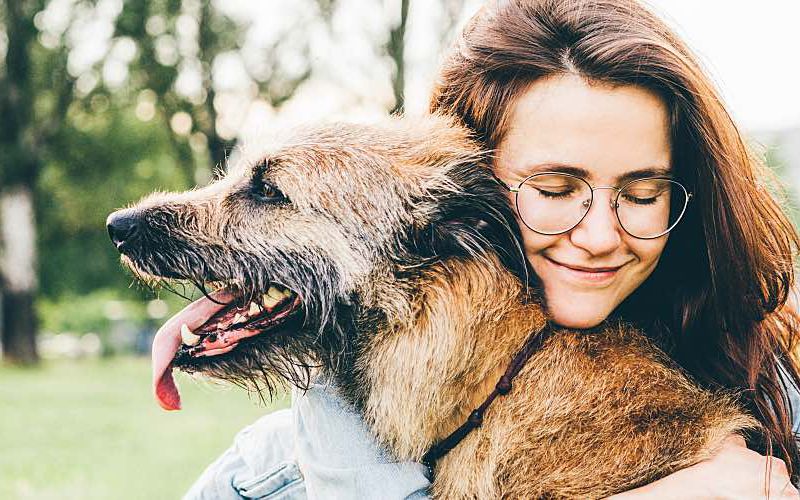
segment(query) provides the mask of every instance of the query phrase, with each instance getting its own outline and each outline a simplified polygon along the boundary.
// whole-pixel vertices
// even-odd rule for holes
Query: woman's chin
[[[563,327],[574,329],[587,329],[595,327],[604,321],[612,311],[605,307],[588,308],[585,304],[581,305],[576,303],[563,306],[557,304],[553,307],[549,308],[549,314],[551,321]]]

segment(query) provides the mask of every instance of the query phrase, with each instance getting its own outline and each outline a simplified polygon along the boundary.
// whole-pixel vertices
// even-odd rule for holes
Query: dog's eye
[[[285,202],[289,201],[282,191],[272,183],[265,179],[265,174],[270,165],[268,160],[265,159],[256,165],[252,177],[251,192],[256,199],[262,202],[270,203]]]
[[[255,197],[261,201],[274,203],[275,202],[281,202],[287,200],[286,196],[275,185],[263,181],[258,183],[259,184],[254,191]]]

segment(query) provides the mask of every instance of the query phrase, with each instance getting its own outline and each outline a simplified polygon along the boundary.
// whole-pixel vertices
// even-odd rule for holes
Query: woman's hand
[[[739,436],[729,436],[720,451],[712,458],[676,472],[648,485],[613,496],[608,498],[615,500],[642,498],[723,499],[783,499],[800,500],[800,492],[791,484],[785,463],[778,458],[766,457],[748,449],[743,438]],[[767,479],[768,466],[770,475]]]

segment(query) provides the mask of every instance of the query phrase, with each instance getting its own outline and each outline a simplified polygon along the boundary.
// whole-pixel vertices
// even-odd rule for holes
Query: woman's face
[[[564,170],[577,173],[592,186],[620,186],[631,173],[639,171],[669,171],[671,167],[669,120],[666,106],[656,94],[640,87],[591,84],[579,76],[569,74],[538,80],[516,101],[511,110],[508,131],[498,149],[495,167],[497,176],[511,186],[515,186],[532,174],[545,171]],[[520,222],[527,258],[542,282],[548,310],[553,320],[566,327],[587,328],[599,324],[654,271],[667,240],[667,235],[651,240],[637,239],[627,234],[620,226],[611,203],[616,196],[616,190],[595,190],[591,208],[582,221],[567,233],[556,235],[542,235],[533,231]],[[513,204],[515,194],[509,193]]]

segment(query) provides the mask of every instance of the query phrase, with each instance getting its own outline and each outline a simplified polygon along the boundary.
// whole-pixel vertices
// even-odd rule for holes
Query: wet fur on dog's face
[[[205,357],[178,357],[174,365],[188,371],[198,371],[251,388],[272,390],[276,375],[302,388],[309,383],[309,367],[321,366],[340,379],[344,386],[355,386],[355,368],[362,346],[385,325],[412,316],[411,301],[418,278],[432,265],[451,258],[497,255],[506,267],[523,279],[527,272],[512,211],[487,165],[487,159],[464,129],[441,117],[390,119],[376,126],[331,125],[299,130],[281,145],[254,159],[233,166],[225,177],[203,188],[181,193],[156,193],[126,211],[137,220],[137,233],[120,246],[124,262],[140,276],[187,280],[202,286],[224,284],[235,289],[243,305],[277,283],[295,292],[302,300],[302,318],[243,341],[229,353]]]

